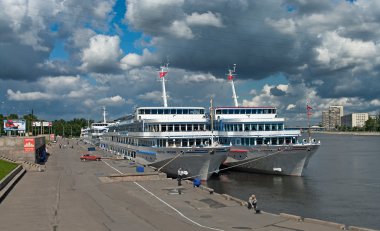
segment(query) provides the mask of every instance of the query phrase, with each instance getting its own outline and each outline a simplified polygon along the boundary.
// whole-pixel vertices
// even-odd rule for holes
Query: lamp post
[[[68,124],[69,127],[70,125],[71,137],[72,139],[72,125]]]

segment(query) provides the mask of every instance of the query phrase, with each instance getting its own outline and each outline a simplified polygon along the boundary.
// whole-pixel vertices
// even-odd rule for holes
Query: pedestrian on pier
[[[257,206],[257,199],[255,195],[253,194],[249,197],[248,202],[248,209],[254,209],[254,211],[258,211],[256,210]]]

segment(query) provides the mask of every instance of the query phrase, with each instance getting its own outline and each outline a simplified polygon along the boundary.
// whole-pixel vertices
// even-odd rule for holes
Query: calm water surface
[[[224,193],[246,200],[253,192],[258,198],[258,205],[261,210],[278,214],[282,212],[299,215],[305,217],[327,220],[345,224],[370,228],[380,229],[380,136],[362,136],[315,134],[314,137],[323,143],[310,162],[304,177],[275,176],[236,172],[221,172],[219,176],[212,177],[207,184],[217,192]]]

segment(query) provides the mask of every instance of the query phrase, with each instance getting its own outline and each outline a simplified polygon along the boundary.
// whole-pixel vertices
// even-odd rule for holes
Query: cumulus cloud
[[[183,82],[184,84],[189,83],[197,83],[208,82],[212,84],[212,82],[223,82],[226,80],[220,79],[219,79],[214,76],[210,73],[205,74],[201,73],[203,74],[196,74],[188,75],[188,74],[183,77]]]
[[[124,98],[119,95],[117,95],[115,96],[109,97],[100,99],[96,102],[100,105],[111,106],[109,105],[115,106],[119,106],[127,103],[127,102]]]
[[[140,67],[144,64],[145,65],[147,64],[156,62],[157,64],[157,57],[153,54],[147,49],[144,49],[141,55],[134,53],[130,53],[125,56],[121,59],[120,64],[121,69],[126,70],[132,69],[133,68]]]
[[[149,101],[161,101],[162,99],[162,92],[158,91],[154,91],[152,92],[148,92],[144,94],[139,95],[138,98],[141,99]]]
[[[194,12],[190,15],[186,16],[186,19],[185,19],[188,25],[195,26],[208,26],[219,27],[223,27],[221,16],[219,13],[215,13],[215,14],[209,11],[207,13],[199,14],[201,13]]]
[[[83,63],[80,68],[86,71],[102,73],[107,72],[111,72],[114,70],[118,70],[119,64],[118,66],[119,60],[123,52],[120,48],[120,39],[118,36],[96,35],[90,39],[89,47],[83,50],[82,55],[82,61]]]
[[[8,98],[11,100],[18,101],[26,101],[45,100],[52,100],[56,98],[58,96],[56,95],[52,95],[47,93],[39,92],[27,92],[23,93],[19,91],[14,92],[13,90],[9,89],[7,91]]]

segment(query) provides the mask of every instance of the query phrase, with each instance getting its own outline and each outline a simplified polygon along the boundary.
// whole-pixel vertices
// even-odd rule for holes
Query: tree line
[[[7,116],[0,114],[0,123],[1,129],[0,134],[3,135],[5,134],[4,129],[4,125],[3,121],[6,120],[17,120],[17,119],[26,121],[26,132],[34,135],[43,134],[48,134],[52,133],[56,135],[67,137],[79,137],[81,132],[81,128],[84,128],[94,122],[93,120],[89,120],[82,118],[75,118],[71,120],[67,121],[62,119],[52,121],[52,128],[46,127],[43,128],[39,127],[33,127],[32,124],[33,121],[47,121],[39,119],[36,115],[30,114],[20,116],[16,114],[11,114]]]

